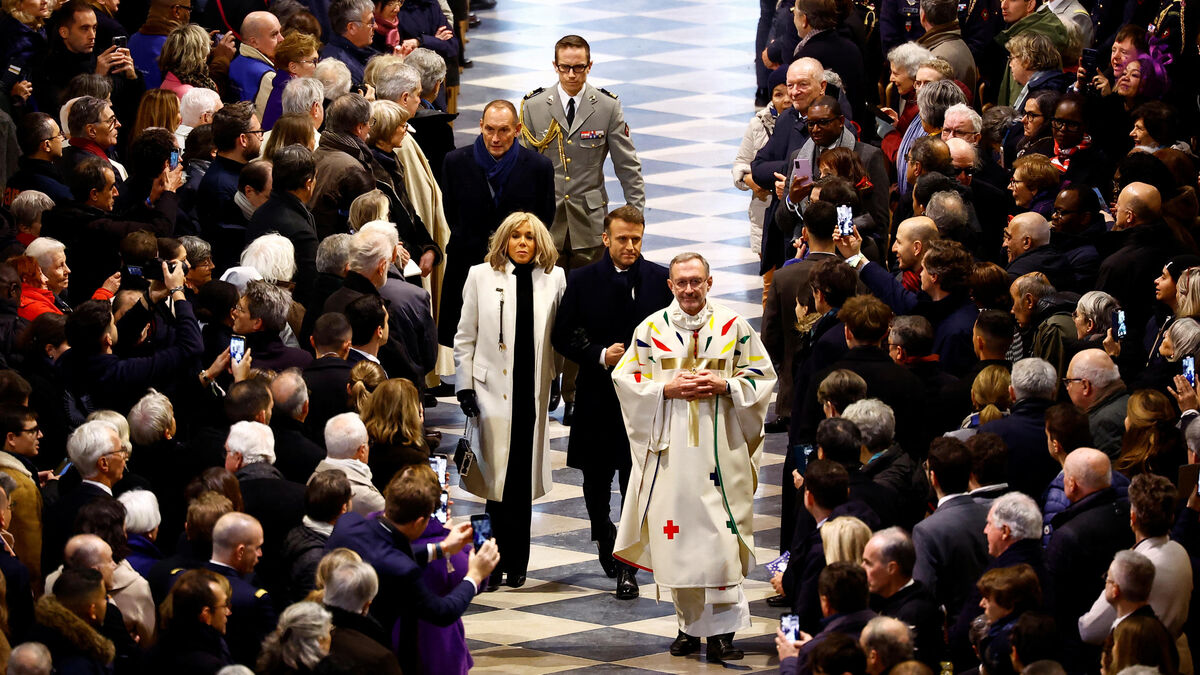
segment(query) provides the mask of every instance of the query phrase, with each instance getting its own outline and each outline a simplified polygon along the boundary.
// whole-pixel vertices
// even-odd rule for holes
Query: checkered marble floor
[[[714,286],[711,296],[759,324],[761,289],[757,257],[749,250],[748,193],[733,189],[729,168],[753,111],[754,77],[751,61],[758,3],[722,0],[500,0],[497,9],[478,13],[484,24],[470,32],[467,53],[476,66],[464,72],[455,141],[460,147],[474,141],[482,108],[491,99],[504,98],[519,104],[526,92],[557,82],[551,64],[555,40],[574,32],[590,40],[595,65],[588,80],[619,95],[642,163],[647,195],[645,257],[663,264],[680,251],[695,250],[706,256],[713,266]],[[530,567],[526,586],[478,595],[464,621],[477,673],[633,672],[684,673],[719,671],[723,667],[705,663],[701,654],[679,659],[666,653],[678,627],[668,593],[659,603],[650,573],[638,572],[642,597],[631,602],[615,599],[615,583],[599,567],[582,496],[580,472],[565,466],[569,428],[560,425],[561,409],[551,416],[551,457],[555,487],[534,505]],[[772,594],[765,570],[759,566],[745,583],[754,625],[734,638],[747,657],[725,668],[754,672],[772,672],[777,669],[773,640],[780,612],[763,601]],[[777,556],[784,436],[770,435],[767,442],[755,502],[755,540],[759,565]],[[452,397],[427,412],[427,425],[445,433],[441,451],[450,453],[462,429],[462,417]],[[454,486],[452,513],[458,519],[483,510],[482,502]],[[623,194],[608,165],[608,191],[617,206]],[[621,497],[614,484],[612,515],[617,520]]]

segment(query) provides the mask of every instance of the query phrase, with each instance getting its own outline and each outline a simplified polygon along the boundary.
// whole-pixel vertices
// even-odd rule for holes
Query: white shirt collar
[[[108,486],[102,483],[93,480],[83,479],[82,483],[90,484],[98,487],[108,494],[109,496],[113,495],[112,489]]]
[[[303,526],[320,534],[323,536],[327,537],[331,536],[334,528],[333,524],[324,522],[316,521],[307,516],[302,516],[302,522]]]
[[[569,96],[565,91],[560,82],[557,87],[560,100],[560,104],[565,114],[567,107],[568,100],[574,100],[576,115],[578,115],[582,101],[584,91],[586,88],[586,83],[575,96]]]
[[[377,364],[382,364],[377,357],[368,353],[362,351],[355,348],[351,347],[351,351],[355,352],[361,355],[366,359]]]
[[[939,508],[946,502],[951,499],[960,496],[964,493],[955,493],[953,494],[948,494],[940,498],[937,503],[937,508]]]

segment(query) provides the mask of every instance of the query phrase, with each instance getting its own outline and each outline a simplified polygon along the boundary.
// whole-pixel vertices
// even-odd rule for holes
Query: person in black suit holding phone
[[[557,352],[579,365],[576,387],[577,412],[571,427],[567,465],[582,471],[584,500],[591,522],[591,536],[598,546],[601,565],[608,576],[618,578],[617,597],[627,600],[638,596],[635,568],[612,559],[616,530],[610,519],[609,503],[614,472],[618,474],[621,493],[625,494],[631,467],[631,454],[610,372],[623,356],[636,326],[647,316],[671,304],[673,298],[667,284],[668,269],[641,258],[642,236],[646,225],[641,211],[627,204],[606,215],[602,240],[607,248],[598,261],[571,272],[551,338]]]
[[[442,297],[449,300],[441,304],[439,318],[439,343],[452,348],[460,314],[462,294],[469,268],[483,261],[488,248],[488,239],[506,217],[515,212],[528,210],[544,223],[554,222],[555,206],[554,166],[548,158],[515,142],[522,130],[515,106],[504,100],[494,100],[486,105],[480,123],[481,134],[473,145],[451,151],[445,155],[442,180],[446,216],[450,229]]]

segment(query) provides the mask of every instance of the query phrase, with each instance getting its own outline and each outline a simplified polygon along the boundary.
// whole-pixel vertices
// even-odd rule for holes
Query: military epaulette
[[[598,88],[599,91],[612,98],[615,100],[619,99],[618,95],[607,90],[603,88]]]
[[[546,90],[543,86],[539,88],[534,90],[530,92],[524,96],[524,100],[527,100],[538,95]]]
[[[254,596],[255,598],[260,599],[268,593],[268,591],[264,589],[259,589],[255,592]]]

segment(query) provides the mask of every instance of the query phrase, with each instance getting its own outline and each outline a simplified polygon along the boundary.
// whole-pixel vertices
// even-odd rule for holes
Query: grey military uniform
[[[616,176],[621,183],[626,203],[641,210],[645,208],[644,185],[639,161],[617,96],[585,83],[572,126],[568,129],[564,110],[557,86],[535,90],[526,96],[522,106],[523,144],[551,158],[555,171],[556,209],[554,222],[550,229],[557,247],[562,252],[569,231],[570,249],[578,250],[602,246],[603,220],[609,209],[603,171],[605,156],[611,154]],[[556,120],[563,134],[549,135],[552,120]]]

